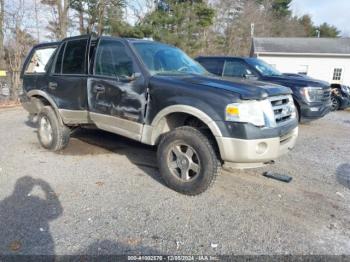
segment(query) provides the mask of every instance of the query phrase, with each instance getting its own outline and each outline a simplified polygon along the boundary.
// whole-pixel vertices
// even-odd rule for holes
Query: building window
[[[333,80],[336,81],[340,81],[342,77],[342,68],[334,68],[333,76]]]
[[[299,74],[306,75],[308,74],[308,65],[300,65],[297,73]]]

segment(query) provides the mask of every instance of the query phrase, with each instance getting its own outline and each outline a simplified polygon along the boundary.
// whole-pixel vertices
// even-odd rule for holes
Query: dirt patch
[[[7,108],[17,107],[21,106],[21,105],[19,101],[2,101],[4,102],[0,102],[0,109]]]

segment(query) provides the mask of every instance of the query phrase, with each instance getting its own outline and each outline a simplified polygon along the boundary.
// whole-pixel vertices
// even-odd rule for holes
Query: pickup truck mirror
[[[130,76],[125,75],[117,76],[117,80],[121,82],[131,82],[139,78],[139,76],[140,78],[142,74],[140,72],[136,72],[134,73]]]
[[[258,78],[256,75],[252,74],[245,74],[244,73],[243,78],[253,80],[257,80]]]

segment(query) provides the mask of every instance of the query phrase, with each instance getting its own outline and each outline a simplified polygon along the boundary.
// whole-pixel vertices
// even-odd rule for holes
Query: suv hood
[[[269,76],[263,77],[264,81],[270,81],[273,83],[275,83],[292,87],[299,87],[314,86],[321,87],[325,89],[329,88],[330,84],[326,82],[321,80],[314,79],[310,77],[301,75],[295,76],[282,75],[280,76]]]
[[[272,96],[292,94],[292,92],[290,88],[274,84],[264,82],[234,78],[222,78],[213,76],[191,75],[167,75],[167,78],[173,78],[174,81],[184,82],[188,84],[192,84],[210,87],[230,91],[239,94],[241,99],[246,100],[261,100],[267,97]],[[156,76],[154,77],[160,77],[160,75]]]

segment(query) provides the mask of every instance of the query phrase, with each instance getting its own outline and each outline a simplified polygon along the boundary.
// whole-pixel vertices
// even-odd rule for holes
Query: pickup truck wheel
[[[335,111],[339,110],[340,106],[340,102],[338,98],[336,98],[338,97],[332,94],[331,99],[331,111]]]
[[[180,127],[164,135],[158,147],[157,158],[161,175],[168,186],[178,192],[189,195],[197,195],[208,189],[214,182],[221,168],[221,164],[219,160],[214,147],[208,137],[193,127],[186,126],[184,127]]]
[[[40,110],[38,117],[38,131],[37,133],[39,142],[43,147],[52,151],[57,151],[62,149],[66,147],[69,141],[70,135],[70,129],[64,125],[60,123],[53,109],[49,106],[45,106]]]

